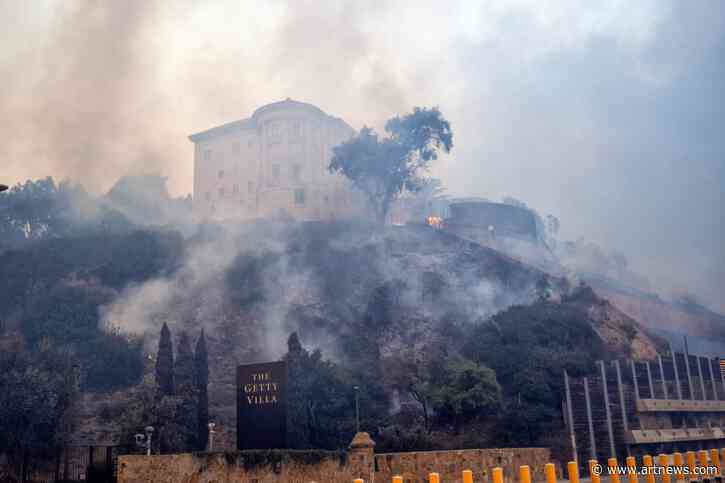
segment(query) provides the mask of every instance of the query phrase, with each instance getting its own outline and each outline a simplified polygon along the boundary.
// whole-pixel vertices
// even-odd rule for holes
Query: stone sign
[[[263,449],[286,448],[287,397],[286,393],[287,377],[286,361],[278,362],[243,365],[237,367],[237,446],[238,450],[251,449]]]

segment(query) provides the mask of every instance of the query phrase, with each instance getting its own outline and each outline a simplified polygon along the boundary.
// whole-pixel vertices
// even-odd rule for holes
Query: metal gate
[[[0,456],[0,481],[4,483],[71,483],[78,482],[101,483],[116,483],[116,466],[118,451],[117,446],[69,446],[58,450],[37,450],[29,449],[20,453],[4,454]]]

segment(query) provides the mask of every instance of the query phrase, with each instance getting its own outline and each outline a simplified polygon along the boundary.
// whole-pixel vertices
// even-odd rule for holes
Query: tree
[[[459,424],[475,419],[481,419],[491,415],[501,404],[502,392],[493,369],[464,358],[450,358],[445,367],[445,381],[434,386],[432,401],[438,419],[447,419]]]
[[[354,416],[352,403],[353,399],[352,384],[346,383],[338,366],[331,362],[323,359],[320,351],[309,352],[303,348],[296,333],[292,333],[288,339],[288,352],[285,358],[288,364],[288,412],[289,416],[288,433],[288,442],[292,448],[318,448],[337,449],[347,444],[352,436]]]
[[[158,391],[161,396],[170,396],[174,394],[174,368],[173,345],[170,332],[166,323],[164,323],[161,330],[157,356],[155,372]]]
[[[183,330],[180,335],[174,367],[174,380],[176,399],[175,409],[173,417],[181,447],[186,450],[196,447],[198,443],[198,410],[197,397],[194,385],[194,359],[188,334]]]
[[[23,448],[51,448],[60,446],[71,429],[73,405],[78,395],[77,369],[70,353],[55,350],[45,341],[36,352],[26,351],[22,344],[6,345],[0,351],[0,428],[0,452],[4,453]]]
[[[180,335],[174,367],[174,382],[176,394],[179,395],[184,391],[193,389],[193,374],[194,370],[193,357],[189,338],[186,332],[182,331]]]
[[[195,346],[194,357],[194,385],[197,397],[197,448],[202,451],[206,446],[208,438],[209,407],[208,400],[208,381],[209,377],[208,358],[204,331],[203,328]]]
[[[436,160],[440,151],[449,152],[453,145],[450,125],[437,108],[422,108],[416,107],[413,112],[402,117],[395,116],[385,123],[385,132],[389,135],[381,140],[372,128],[364,127],[358,135],[334,148],[333,155],[328,169],[332,172],[340,173],[350,179],[354,186],[365,194],[378,222],[384,222],[392,202],[405,190],[415,193],[423,187],[421,175],[429,169],[431,161]]]

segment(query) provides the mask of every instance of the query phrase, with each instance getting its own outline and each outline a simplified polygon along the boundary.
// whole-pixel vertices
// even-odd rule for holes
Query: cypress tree
[[[176,411],[176,434],[182,450],[187,451],[196,448],[197,428],[197,402],[193,380],[193,355],[189,338],[186,332],[182,332],[179,339],[175,364],[175,382],[178,405]]]
[[[199,450],[205,450],[208,438],[208,424],[209,420],[208,397],[208,379],[209,375],[208,364],[208,357],[205,339],[203,328],[196,344],[194,354],[194,385],[197,396],[197,446]]]
[[[155,371],[155,377],[159,392],[161,396],[170,396],[174,394],[174,366],[173,347],[170,330],[165,322],[161,328]]]
[[[189,338],[186,332],[181,332],[179,340],[174,368],[174,379],[177,395],[183,396],[185,392],[193,391],[193,357]]]

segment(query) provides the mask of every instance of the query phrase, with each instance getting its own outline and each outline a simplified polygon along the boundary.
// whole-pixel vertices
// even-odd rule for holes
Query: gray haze
[[[289,97],[313,103],[359,128],[365,123],[380,127],[386,118],[417,105],[438,105],[453,124],[456,148],[435,169],[453,195],[480,195],[496,200],[507,194],[523,200],[543,214],[559,215],[564,238],[590,240],[627,256],[633,269],[645,275],[661,293],[691,291],[712,306],[725,311],[725,220],[723,215],[725,172],[725,99],[725,4],[720,1],[563,2],[524,0],[505,2],[329,2],[170,2],[133,0],[124,2],[18,1],[0,0],[5,27],[0,48],[0,126],[4,135],[1,176],[6,184],[43,176],[70,177],[95,191],[107,189],[120,175],[154,171],[169,176],[172,191],[180,195],[191,191],[192,151],[187,134],[245,116],[261,104]]]

